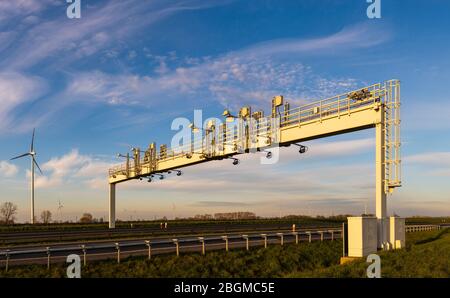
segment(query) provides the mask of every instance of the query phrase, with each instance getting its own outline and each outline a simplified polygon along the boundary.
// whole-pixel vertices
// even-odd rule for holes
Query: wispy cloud
[[[38,1],[32,0],[17,0],[13,1],[0,1],[0,26],[4,22],[13,19],[17,17],[25,18],[36,14],[42,11],[50,5],[56,5],[61,4],[56,0],[42,0]]]
[[[43,95],[46,90],[46,84],[44,80],[35,76],[26,76],[18,73],[10,72],[0,72],[0,133],[7,131],[15,119],[13,115],[17,113],[16,109],[20,108],[20,106],[26,103],[29,104]],[[30,122],[30,119],[26,120]]]
[[[417,215],[434,216],[449,216],[450,212],[450,206],[448,198],[446,197],[442,199],[437,198],[433,199],[424,200],[423,194],[419,194],[412,192],[404,193],[400,192],[396,197],[396,199],[389,202],[390,206],[389,205],[390,213],[395,212],[404,216],[413,216]]]
[[[281,93],[293,104],[301,104],[313,99],[317,99],[350,90],[361,84],[358,80],[346,77],[326,77],[317,74],[308,66],[300,62],[277,60],[285,54],[299,58],[308,53],[328,54],[328,48],[333,48],[333,55],[339,51],[366,48],[386,41],[386,34],[381,38],[368,38],[374,35],[373,29],[365,24],[347,28],[329,36],[308,39],[272,40],[212,57],[177,57],[175,52],[169,52],[167,56],[155,55],[145,50],[145,55],[156,62],[157,68],[147,73],[133,73],[127,70],[112,74],[98,69],[78,71],[72,69],[73,63],[100,53],[114,53],[114,45],[131,38],[146,28],[179,12],[206,8],[230,3],[230,1],[204,2],[196,0],[184,1],[154,1],[150,3],[136,0],[106,1],[86,7],[81,21],[69,20],[63,13],[52,19],[47,19],[21,26],[19,36],[7,31],[0,34],[0,39],[10,46],[0,50],[0,64],[4,69],[17,74],[23,80],[33,81],[37,79],[26,74],[27,69],[39,67],[46,69],[56,66],[59,71],[67,74],[63,78],[67,83],[62,91],[55,91],[38,104],[39,113],[27,114],[27,122],[21,121],[18,113],[8,113],[8,117],[3,117],[2,127],[6,130],[13,125],[19,130],[29,130],[31,126],[47,121],[75,103],[139,106],[151,108],[157,105],[161,115],[171,110],[175,102],[180,110],[184,110],[201,107],[214,101],[226,107],[237,109],[244,102],[256,108],[265,108],[271,97]],[[26,1],[9,8],[32,15],[54,6],[55,2],[49,0],[41,5]],[[7,104],[9,112],[13,111],[21,101],[17,100]],[[39,92],[24,89],[28,99]],[[128,51],[128,57],[139,55],[136,50]],[[120,121],[128,125],[140,117],[134,115],[132,121]],[[42,80],[39,85],[46,85]]]
[[[405,163],[416,164],[427,166],[433,165],[434,166],[446,167],[450,167],[450,152],[423,152],[423,153],[406,156],[405,157],[404,159]]]
[[[421,99],[415,102],[411,101],[402,107],[402,129],[407,131],[440,130],[444,130],[448,131],[450,128],[450,100],[443,98],[428,98],[426,99]]]
[[[241,202],[223,201],[198,201],[191,204],[191,205],[195,207],[242,207],[249,206],[249,204]]]
[[[319,99],[356,88],[360,82],[351,78],[326,78],[316,74],[311,68],[301,63],[283,62],[269,59],[246,58],[233,54],[219,57],[191,66],[184,66],[164,71],[164,74],[156,76],[148,75],[135,75],[129,74],[111,75],[100,71],[96,71],[74,74],[64,96],[78,98],[87,101],[111,104],[152,106],[156,104],[161,108],[169,107],[176,101],[179,105],[194,106],[198,107],[214,101],[226,107],[237,108],[241,106],[243,102],[256,108],[266,107],[271,98],[277,94],[282,94],[294,104],[301,104],[313,99]],[[165,98],[164,103],[156,99]]]
[[[65,65],[69,63],[94,54],[104,49],[117,40],[127,39],[142,28],[185,10],[201,9],[213,6],[221,5],[230,1],[220,1],[212,3],[206,3],[197,0],[179,1],[147,1],[126,0],[122,1],[106,1],[99,4],[86,7],[83,13],[83,18],[78,21],[69,20],[63,11],[56,18],[42,21],[35,25],[24,28],[22,35],[14,40],[15,50],[6,55],[1,63],[3,67],[15,69],[24,69],[45,61],[51,64],[59,63]],[[18,12],[37,11],[43,7],[35,1],[20,1],[22,5],[6,5]]]
[[[18,168],[17,166],[6,161],[0,161],[0,177],[11,178],[9,177],[14,177],[18,172]]]
[[[27,121],[23,121],[24,115],[14,110],[25,101],[29,102],[41,95],[41,89],[36,90],[37,86],[53,85],[53,82],[46,82],[42,79],[38,80],[36,75],[32,76],[28,73],[43,73],[41,77],[55,78],[47,74],[56,72],[70,74],[76,66],[76,62],[95,55],[133,38],[137,34],[141,34],[144,28],[149,29],[154,24],[183,11],[195,10],[229,4],[229,0],[210,2],[195,0],[164,1],[158,0],[152,2],[135,0],[115,1],[104,1],[83,7],[83,17],[79,20],[68,19],[60,1],[52,0],[35,1],[22,0],[18,1],[2,1],[0,9],[5,19],[0,19],[0,65],[2,69],[0,80],[0,90],[4,90],[0,96],[4,107],[0,112],[0,133],[14,126],[19,131],[28,130],[32,126],[52,118],[58,112],[74,103],[71,96],[64,96],[73,91],[74,95],[82,95],[89,99],[100,99],[97,95],[109,87],[114,87],[103,96],[109,104],[132,102],[142,99],[150,93],[148,91],[154,84],[147,85],[145,77],[121,75],[114,77],[93,72],[86,75],[80,74],[79,85],[69,83],[64,94],[59,93],[59,88],[53,88],[52,93],[36,107],[41,113],[26,114]],[[13,31],[8,30],[13,18],[17,18],[18,24]],[[97,88],[88,89],[94,85],[87,83],[85,79],[92,79],[96,78]],[[137,95],[137,99],[124,96],[128,90],[133,88],[137,90],[129,96]],[[45,12],[45,17],[36,22],[31,19],[39,16]],[[144,81],[139,86],[133,85],[140,80]],[[20,91],[16,99],[11,97]],[[118,88],[122,83],[126,83],[124,87]],[[3,30],[2,23],[8,24]],[[12,92],[7,99],[2,98]],[[71,79],[69,74],[68,77],[58,79]],[[140,92],[136,89],[143,87]],[[31,82],[37,82],[31,86]]]
[[[445,177],[450,176],[450,152],[422,152],[424,153],[409,155],[404,157],[404,164],[409,167],[413,166],[421,168],[421,173],[426,176]]]
[[[241,51],[239,54],[249,56],[265,56],[301,54],[336,54],[341,51],[345,51],[373,47],[388,41],[391,37],[390,31],[383,31],[383,34],[374,34],[373,29],[368,23],[358,23],[358,24],[347,27],[336,33],[331,35],[317,38],[307,39],[279,39],[263,42],[249,47]]]
[[[93,179],[100,176],[105,177],[108,169],[112,163],[87,155],[81,155],[77,149],[73,149],[68,153],[60,157],[55,157],[41,165],[44,172],[44,176],[36,175],[36,188],[44,188],[60,186],[77,185],[84,183],[90,186]],[[27,176],[31,175],[30,174],[29,170],[27,170]]]

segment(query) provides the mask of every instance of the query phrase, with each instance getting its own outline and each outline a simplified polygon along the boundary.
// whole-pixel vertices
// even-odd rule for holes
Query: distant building
[[[255,213],[251,212],[229,212],[227,213],[215,213],[214,215],[214,219],[219,220],[230,220],[249,219],[256,219],[256,217]]]

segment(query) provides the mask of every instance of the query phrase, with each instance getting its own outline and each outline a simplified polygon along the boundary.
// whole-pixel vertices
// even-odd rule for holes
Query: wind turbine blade
[[[37,167],[41,174],[42,176],[43,174],[43,173],[35,159],[33,157],[33,161],[34,163]]]
[[[30,155],[30,153],[27,153],[20,155],[10,159],[11,160],[13,160],[23,157]]]
[[[34,143],[35,129],[33,129],[32,139],[30,148],[30,152],[33,152],[34,147]]]

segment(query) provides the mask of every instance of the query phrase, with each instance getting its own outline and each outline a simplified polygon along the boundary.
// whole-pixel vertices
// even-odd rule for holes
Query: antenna
[[[43,173],[36,160],[36,152],[34,149],[35,129],[33,129],[32,138],[30,146],[30,151],[28,152],[12,158],[9,160],[13,160],[28,156],[32,157],[31,158],[31,208],[30,221],[33,225],[35,223],[34,208],[34,178],[35,166],[37,167],[41,175],[43,175]]]

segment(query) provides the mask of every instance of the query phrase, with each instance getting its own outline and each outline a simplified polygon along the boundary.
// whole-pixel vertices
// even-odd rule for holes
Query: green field
[[[171,255],[154,256],[149,262],[145,257],[132,257],[122,260],[121,264],[117,264],[114,260],[90,262],[82,270],[82,277],[365,277],[367,265],[363,260],[343,265],[338,265],[342,249],[342,241],[329,241],[321,242],[317,241],[312,243],[289,244],[284,246],[272,245],[267,248],[253,248],[248,252],[242,249],[233,250],[229,252],[221,251],[207,252],[206,257],[195,253],[183,254],[178,257]],[[407,234],[407,247],[401,250],[384,252],[380,252],[382,277],[450,277],[450,229],[440,231],[420,232]],[[0,277],[65,277],[66,271],[66,265],[52,265],[49,271],[42,265],[12,267],[7,273],[3,270],[0,271]]]

